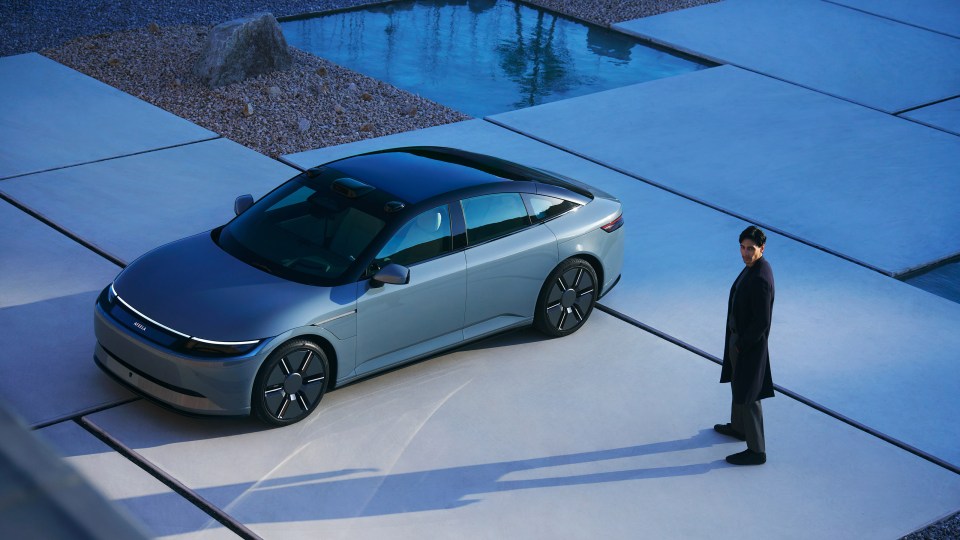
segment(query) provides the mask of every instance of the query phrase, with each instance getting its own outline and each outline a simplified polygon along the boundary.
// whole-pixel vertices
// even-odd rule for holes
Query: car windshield
[[[256,267],[289,280],[310,284],[331,285],[343,278],[386,225],[385,203],[393,199],[386,193],[349,178],[332,169],[314,169],[295,178],[275,190],[223,228],[219,234],[218,245],[232,255]]]

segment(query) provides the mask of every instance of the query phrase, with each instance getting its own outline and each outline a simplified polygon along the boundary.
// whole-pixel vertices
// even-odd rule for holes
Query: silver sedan
[[[146,396],[183,411],[208,414],[252,414],[275,426],[305,419],[332,387],[505,330],[530,324],[550,336],[566,336],[583,326],[598,299],[620,279],[624,247],[621,206],[614,197],[572,179],[488,156],[438,147],[411,147],[375,152],[342,159],[304,171],[256,202],[246,195],[235,200],[235,218],[224,226],[155,249],[130,264],[101,294],[95,306],[96,362],[107,373]]]

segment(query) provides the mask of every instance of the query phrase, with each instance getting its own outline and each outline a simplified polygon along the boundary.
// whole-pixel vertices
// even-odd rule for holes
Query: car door
[[[464,309],[466,298],[466,259],[462,250],[453,253],[449,208],[446,204],[419,214],[399,229],[376,257],[373,264],[380,267],[393,263],[408,267],[410,271],[409,283],[400,285],[384,284],[380,286],[370,282],[360,283],[361,291],[357,304],[358,339],[357,346],[358,362],[357,375],[367,373],[461,342],[463,338]]]
[[[532,318],[537,297],[545,279],[558,262],[557,238],[546,226],[532,225],[520,193],[498,193],[461,200],[467,231],[468,247],[466,251],[467,285],[464,339],[471,339],[510,326],[527,322]]]

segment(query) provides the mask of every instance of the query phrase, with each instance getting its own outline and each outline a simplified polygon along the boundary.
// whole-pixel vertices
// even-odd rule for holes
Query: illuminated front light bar
[[[141,313],[124,300],[118,294],[115,298],[131,311],[148,322],[167,331],[189,339],[190,336],[163,325]],[[111,286],[111,290],[116,294],[116,291]]]
[[[140,312],[118,295],[112,282],[109,288],[109,295],[121,303],[132,312],[144,320],[157,327],[186,339],[186,348],[210,354],[225,355],[235,355],[247,353],[263,340],[233,341],[219,341],[203,339],[177,331],[154,320]]]
[[[191,337],[192,340],[206,344],[228,346],[240,346],[257,344],[261,340],[240,341],[232,342],[228,342],[208,340],[203,339],[196,337]]]

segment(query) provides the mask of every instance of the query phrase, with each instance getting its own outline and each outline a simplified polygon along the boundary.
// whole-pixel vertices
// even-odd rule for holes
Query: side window
[[[580,206],[580,205],[574,202],[563,199],[541,195],[529,195],[529,202],[533,213],[532,218],[537,223],[547,220],[560,215]]]
[[[514,232],[523,228],[530,224],[526,208],[519,193],[499,193],[466,199],[461,202],[467,229],[468,244],[473,245]]]
[[[447,206],[443,205],[423,213],[414,218],[397,231],[376,257],[374,264],[381,268],[387,264],[392,263],[408,266],[439,256],[451,251],[451,229]]]

